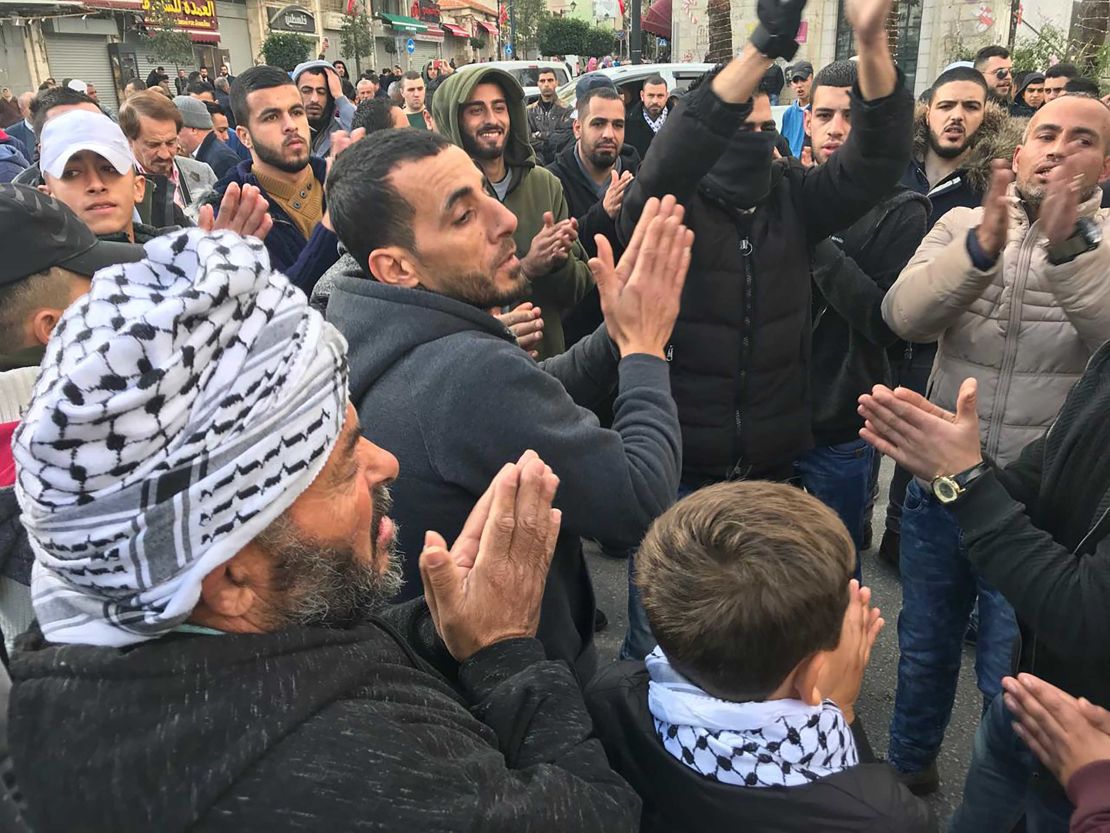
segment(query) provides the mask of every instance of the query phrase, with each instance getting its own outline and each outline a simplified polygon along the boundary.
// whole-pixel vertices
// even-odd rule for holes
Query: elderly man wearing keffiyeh
[[[97,272],[88,295],[68,309],[53,333],[32,401],[14,442],[18,495],[35,556],[32,591],[39,626],[22,637],[13,660],[10,743],[28,820],[37,830],[134,831],[330,829],[421,830],[631,830],[638,816],[638,798],[608,768],[569,668],[547,661],[534,633],[560,517],[551,507],[558,479],[532,451],[500,471],[451,549],[433,532],[419,561],[429,596],[399,608],[383,606],[399,581],[386,488],[399,469],[393,455],[363,439],[347,394],[346,342],[284,277],[271,271],[265,247],[256,239],[193,229],[147,243],[145,260]]]

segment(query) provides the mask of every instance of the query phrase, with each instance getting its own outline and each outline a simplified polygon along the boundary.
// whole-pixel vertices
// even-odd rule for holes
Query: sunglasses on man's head
[[[1012,69],[1008,68],[1000,68],[993,72],[994,76],[999,80],[1012,76]]]

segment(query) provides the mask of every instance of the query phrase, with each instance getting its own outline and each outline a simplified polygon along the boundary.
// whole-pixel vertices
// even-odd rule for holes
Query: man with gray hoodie
[[[311,154],[321,157],[327,157],[331,149],[331,134],[336,131],[349,131],[356,108],[343,93],[341,82],[333,66],[324,60],[302,62],[294,69],[293,79],[301,95],[311,130]]]
[[[652,520],[672,503],[677,489],[682,447],[664,350],[677,314],[693,236],[681,224],[683,212],[671,197],[649,201],[620,265],[615,267],[609,243],[599,236],[599,256],[590,263],[600,291],[606,324],[565,353],[537,365],[488,311],[528,292],[513,237],[518,221],[508,209],[486,192],[484,178],[465,153],[434,132],[382,131],[352,145],[335,163],[328,181],[330,214],[337,233],[358,266],[335,282],[326,316],[348,340],[351,396],[367,438],[391,448],[403,464],[392,490],[402,552],[420,552],[425,530],[434,529],[452,539],[506,458],[529,448],[538,452],[562,481],[555,505],[562,511],[562,528],[546,586],[538,634],[549,658],[567,660],[583,682],[595,671],[593,590],[581,547],[581,535],[634,547]],[[612,430],[602,428],[587,407],[608,395],[619,380]],[[414,558],[406,563],[403,599],[421,594],[420,576]]]

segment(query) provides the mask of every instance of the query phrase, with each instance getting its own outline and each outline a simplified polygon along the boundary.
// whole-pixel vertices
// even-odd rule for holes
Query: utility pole
[[[510,44],[513,50],[512,59],[516,60],[520,58],[519,53],[519,45],[517,41],[515,29],[515,16],[513,0],[507,0],[509,9],[510,39]],[[504,59],[504,54],[500,57]]]
[[[641,4],[640,0],[629,0],[631,7],[630,34],[630,58],[633,65],[642,63],[642,43],[641,20]]]

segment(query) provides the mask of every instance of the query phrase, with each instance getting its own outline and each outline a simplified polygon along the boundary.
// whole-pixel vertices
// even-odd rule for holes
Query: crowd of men
[[[1110,830],[1110,246],[1103,238],[1110,167],[1110,108],[1075,67],[1061,63],[1015,77],[1009,52],[996,46],[943,70],[916,105],[886,40],[891,0],[847,0],[857,57],[818,68],[803,60],[778,73],[796,95],[779,128],[771,111],[773,61],[794,59],[804,0],[759,4],[760,21],[740,55],[678,94],[653,75],[631,102],[602,74],[583,75],[570,102],[558,99],[554,73],[541,72],[535,104],[507,71],[443,65],[348,78],[342,61],[185,75],[132,80],[116,118],[103,112],[90,85],[74,80],[3,102],[12,118],[0,139],[0,227],[12,244],[0,267],[0,721],[0,827],[6,830],[618,830],[931,831],[929,805],[969,628],[984,711],[952,832]],[[877,761],[855,708],[881,616],[862,575],[883,455],[897,464],[878,553],[900,571],[899,660],[887,761]],[[602,626],[582,540],[628,560],[628,623],[619,663],[598,655],[593,634]]]

